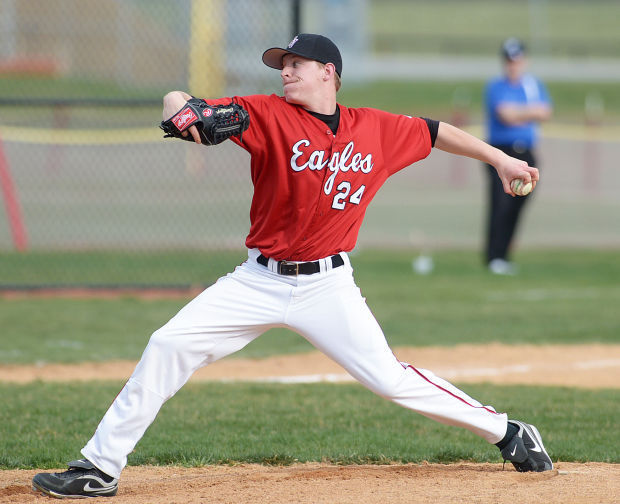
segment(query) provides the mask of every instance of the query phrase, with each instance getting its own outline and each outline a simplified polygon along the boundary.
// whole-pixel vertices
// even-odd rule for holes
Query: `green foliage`
[[[617,343],[620,326],[616,307],[620,305],[620,263],[617,250],[520,251],[515,257],[522,270],[516,277],[497,277],[486,272],[478,254],[472,251],[443,251],[434,255],[435,271],[429,276],[416,276],[411,267],[414,252],[366,251],[351,255],[356,280],[392,346],[409,345],[427,346],[500,341],[506,343]],[[191,298],[163,299],[140,299],[129,295],[116,299],[28,298],[0,299],[3,324],[0,363],[73,362],[115,359],[138,359],[151,333],[170,319]],[[270,331],[238,353],[238,357],[263,357],[276,354],[310,351],[312,347],[301,337],[287,330],[280,329]],[[203,256],[197,252],[193,260],[190,253],[180,255],[181,261],[166,261],[167,275],[181,283],[193,281],[186,265]],[[162,263],[147,261],[141,264],[121,254],[117,259],[121,272],[125,268],[135,274],[135,268],[144,268],[143,275],[148,278],[148,269]],[[100,254],[86,255],[75,261],[77,270],[96,275]],[[233,254],[226,268],[230,270],[240,261]],[[40,269],[44,270],[45,255],[39,255]]]
[[[329,385],[189,384],[168,402],[129,458],[129,464],[175,464],[188,466],[243,462],[285,465],[293,462],[320,461],[342,464],[431,461],[445,463],[458,461],[497,462],[501,460],[497,449],[465,431],[439,424],[382,399],[357,385]],[[35,383],[20,386],[0,384],[3,407],[0,413],[0,468],[61,468],[67,461],[79,456],[79,450],[91,436],[98,422],[122,385],[94,382],[78,384]],[[620,462],[619,446],[612,441],[613,423],[620,413],[620,393],[609,390],[590,391],[548,387],[504,387],[479,385],[465,387],[464,391],[518,418],[537,424],[553,460]]]

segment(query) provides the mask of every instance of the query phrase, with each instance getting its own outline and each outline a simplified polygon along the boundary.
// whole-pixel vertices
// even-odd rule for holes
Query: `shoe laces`
[[[66,479],[78,477],[83,476],[96,476],[105,480],[109,479],[105,477],[105,475],[95,468],[96,469],[86,469],[78,467],[72,467],[67,470],[60,473],[56,473],[56,476],[62,479]]]
[[[91,471],[80,468],[69,468],[68,470],[58,473],[55,474],[62,479],[66,479],[70,478],[84,474],[86,474]]]

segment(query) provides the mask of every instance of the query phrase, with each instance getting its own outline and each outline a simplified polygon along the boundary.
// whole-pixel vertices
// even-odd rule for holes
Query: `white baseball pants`
[[[94,435],[82,450],[82,454],[105,473],[118,478],[126,464],[128,456],[155,418],[162,405],[182,387],[196,370],[241,349],[270,328],[287,327],[299,333],[318,349],[339,364],[363,385],[378,395],[444,424],[464,427],[493,444],[502,439],[507,430],[507,416],[479,403],[449,383],[424,370],[399,362],[390,349],[381,330],[354,281],[348,256],[343,252],[344,266],[332,269],[330,260],[321,259],[321,272],[312,275],[284,276],[274,273],[274,261],[269,260],[269,268],[255,262],[260,251],[252,249],[246,262],[205,290],[183,308],[165,325],[153,334],[134,372],[104,416]]]

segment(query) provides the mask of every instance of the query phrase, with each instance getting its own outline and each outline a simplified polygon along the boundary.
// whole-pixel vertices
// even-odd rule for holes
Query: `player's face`
[[[315,61],[291,54],[288,54],[283,57],[283,67],[281,73],[284,95],[287,102],[295,104],[303,105],[307,104],[309,99],[321,90],[322,74],[322,67]]]
[[[521,77],[525,70],[526,65],[526,61],[525,57],[521,57],[514,60],[506,61],[505,66],[507,75],[509,79],[513,81],[517,81]]]

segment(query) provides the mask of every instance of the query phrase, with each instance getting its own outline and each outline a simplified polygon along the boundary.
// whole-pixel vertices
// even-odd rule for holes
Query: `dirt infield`
[[[162,467],[126,467],[117,496],[104,502],[136,504],[250,503],[254,504],[411,503],[559,503],[568,504],[620,502],[620,465],[596,463],[577,464],[559,461],[554,470],[540,474],[518,474],[509,463],[504,469],[501,464],[421,464],[370,466],[338,466],[316,463],[274,467],[258,465],[214,466],[199,468]],[[620,345],[513,346],[494,344],[490,345],[460,345],[456,347],[397,348],[394,353],[400,358],[456,382],[483,382],[509,384],[538,384],[593,388],[620,388]],[[350,379],[343,370],[319,353],[256,359],[226,359],[198,372],[191,380],[250,380],[283,382],[344,381]],[[34,380],[58,380],[127,379],[136,362],[124,362],[63,366],[0,366],[0,381],[24,383]],[[0,504],[17,504],[50,502],[48,498],[32,491],[30,482],[35,470],[0,471]]]
[[[585,388],[620,388],[620,345],[591,344],[587,345],[508,345],[495,343],[488,345],[458,345],[454,347],[398,347],[393,350],[397,357],[418,367],[428,369],[447,380],[464,383],[479,383],[549,385]],[[247,359],[227,358],[201,369],[192,377],[192,381],[218,380],[227,381],[241,380],[291,383],[325,381],[347,381],[352,380],[342,368],[319,352],[280,356],[261,359]],[[136,363],[132,361],[113,361],[101,363],[87,363],[71,365],[0,366],[0,381],[23,383],[35,380],[52,381],[125,380],[130,376]]]
[[[478,464],[463,463],[446,465],[431,464],[378,466],[337,466],[321,464],[302,464],[283,467],[269,467],[258,465],[242,465],[233,467],[215,466],[200,468],[156,467],[128,467],[124,472],[118,495],[112,499],[102,501],[122,504],[173,504],[225,504],[283,504],[440,503],[485,503],[509,504],[552,503],[573,504],[618,502],[620,491],[620,465],[593,463],[582,464],[558,463],[553,471],[542,473],[518,473],[508,466],[502,471],[502,464]],[[32,491],[29,482],[36,471],[2,471],[0,475],[0,503],[20,504],[50,502],[48,498]]]

